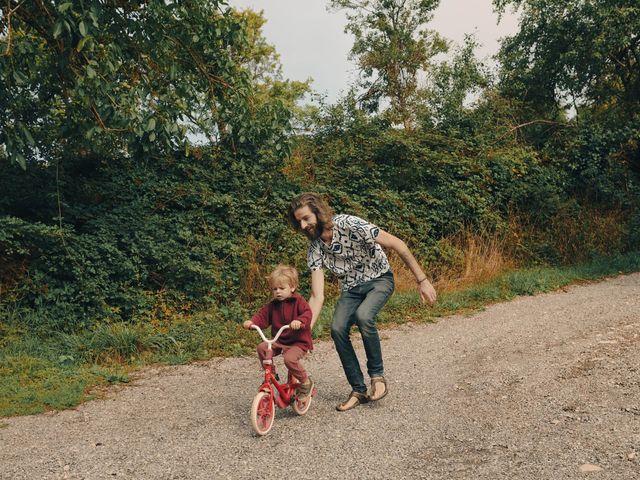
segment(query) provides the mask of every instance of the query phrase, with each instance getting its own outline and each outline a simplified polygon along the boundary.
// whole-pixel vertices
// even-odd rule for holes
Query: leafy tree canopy
[[[553,106],[580,105],[597,105],[601,108],[618,108],[627,113],[637,112],[640,100],[640,72],[638,64],[640,56],[640,6],[636,0],[607,0],[597,1],[571,0],[494,0],[495,7],[501,12],[510,7],[520,10],[520,31],[503,42],[499,57],[502,63],[502,80],[506,93],[516,97],[525,98],[539,106],[541,111]]]
[[[418,73],[429,69],[433,57],[447,49],[446,42],[435,32],[426,28],[426,24],[432,19],[434,10],[438,6],[439,0],[331,0],[330,5],[336,9],[345,9],[348,22],[345,30],[354,35],[355,39],[351,54],[358,64],[363,80],[361,86],[366,89],[361,102],[372,111],[377,111],[382,99],[386,99],[391,104],[386,114],[393,123],[400,123],[408,130],[412,129],[416,105],[419,101]]]
[[[441,130],[451,130],[460,127],[465,121],[471,110],[469,103],[482,95],[490,84],[492,75],[490,71],[475,55],[475,50],[478,45],[474,37],[466,36],[464,44],[454,51],[451,60],[443,62],[433,68],[429,75],[430,79],[429,91],[426,97],[426,111],[423,117],[426,127],[438,126]]]
[[[229,8],[223,0],[159,0],[106,2],[98,0],[57,1],[53,0],[29,2],[10,0],[0,7],[2,22],[0,29],[0,140],[8,157],[24,167],[29,163],[59,157],[61,151],[81,153],[92,152],[130,156],[171,151],[183,143],[189,130],[240,151],[247,146],[250,154],[259,145],[280,146],[290,113],[280,102],[256,102],[251,92],[251,76],[242,64],[253,46],[247,34],[252,19]],[[268,52],[253,53],[253,59],[264,59]]]

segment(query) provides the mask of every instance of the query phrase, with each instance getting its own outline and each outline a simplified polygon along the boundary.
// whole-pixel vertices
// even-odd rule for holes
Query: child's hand
[[[250,320],[248,320],[244,322],[242,326],[246,329],[250,329],[253,324],[252,323]]]
[[[293,320],[290,324],[290,328],[293,330],[297,330],[301,328],[302,324],[299,320]]]

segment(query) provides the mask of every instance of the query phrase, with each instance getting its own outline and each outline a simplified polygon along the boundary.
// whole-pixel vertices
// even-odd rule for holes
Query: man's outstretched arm
[[[312,310],[311,329],[313,329],[313,327],[320,314],[324,301],[324,273],[322,269],[319,269],[311,272],[311,294],[308,303]]]
[[[381,229],[375,241],[384,248],[392,249],[397,253],[405,264],[413,274],[418,284],[418,289],[423,303],[427,303],[431,306],[436,302],[437,295],[435,290],[415,258],[407,246],[404,241]]]

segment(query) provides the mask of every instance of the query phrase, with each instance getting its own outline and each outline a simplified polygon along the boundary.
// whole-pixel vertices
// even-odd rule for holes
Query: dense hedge
[[[563,227],[557,218],[588,218],[587,209],[618,209],[629,213],[615,244],[589,243],[588,230],[599,226],[575,224],[571,241],[578,242],[572,254],[611,253],[631,247],[638,237],[637,178],[633,170],[610,164],[611,152],[599,151],[604,159],[597,175],[558,159],[549,160],[532,148],[517,142],[480,143],[434,130],[409,134],[373,119],[360,118],[344,126],[319,131],[315,136],[298,139],[289,161],[239,159],[216,150],[198,150],[191,155],[143,161],[91,158],[64,160],[57,169],[47,164],[25,170],[0,160],[0,252],[3,312],[31,332],[78,331],[109,321],[162,321],[214,307],[223,317],[239,320],[247,306],[265,299],[263,276],[278,262],[294,263],[304,272],[306,240],[289,229],[285,218],[288,201],[301,190],[317,190],[327,195],[336,210],[363,216],[408,241],[422,261],[439,264],[451,261],[444,239],[468,229],[490,235],[503,235],[513,229],[514,218],[531,229],[516,253],[527,260],[573,261],[553,239]],[[600,190],[599,202],[581,203],[591,198],[579,192],[591,177],[590,191]],[[579,166],[581,137],[567,158]]]
[[[257,264],[270,264],[281,258],[277,249],[289,243],[284,239],[291,234],[284,220],[286,204],[295,190],[277,170],[227,161],[210,153],[143,162],[92,160],[88,169],[88,160],[64,166],[60,173],[61,180],[58,184],[48,168],[31,169],[27,172],[3,162],[0,186],[7,193],[0,222],[3,270],[11,264],[23,266],[14,271],[14,278],[4,278],[3,304],[14,303],[21,321],[33,330],[73,330],[116,319],[132,320],[202,309],[217,303],[237,303],[254,297],[254,293],[242,291],[244,277]],[[63,218],[61,230],[57,218],[58,189]],[[36,190],[25,187],[35,179],[42,187]]]

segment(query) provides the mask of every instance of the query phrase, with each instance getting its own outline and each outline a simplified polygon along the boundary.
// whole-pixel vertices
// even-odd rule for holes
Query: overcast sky
[[[284,76],[293,80],[313,79],[312,88],[317,92],[326,94],[331,103],[348,89],[349,84],[355,79],[355,68],[347,58],[353,42],[353,37],[344,33],[345,19],[343,12],[327,12],[328,0],[229,0],[230,5],[239,9],[250,8],[257,11],[263,10],[267,22],[263,28],[264,35],[268,42],[274,45],[281,58]],[[493,13],[491,0],[441,0],[433,20],[428,27],[460,45],[466,33],[474,33],[483,47],[476,52],[481,58],[497,53],[499,39],[516,31],[517,23],[515,15],[505,15],[497,25],[497,15]]]

